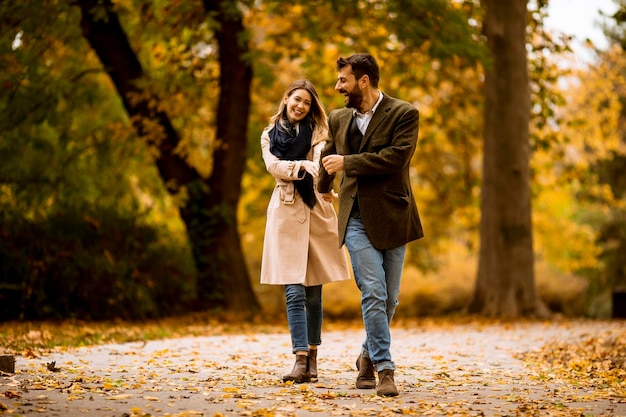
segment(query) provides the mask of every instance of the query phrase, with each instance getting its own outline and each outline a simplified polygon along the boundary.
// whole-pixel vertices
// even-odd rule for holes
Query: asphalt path
[[[16,374],[1,374],[0,379],[0,415],[15,416],[87,416],[91,417],[166,416],[388,416],[395,415],[474,416],[626,416],[626,388],[609,396],[596,396],[587,388],[577,387],[566,381],[540,379],[536,370],[524,364],[519,355],[557,341],[577,343],[590,337],[609,337],[626,329],[623,321],[567,321],[496,324],[464,324],[392,326],[392,353],[397,366],[396,383],[401,395],[391,398],[382,398],[375,395],[375,390],[357,390],[354,385],[356,375],[355,363],[364,334],[361,328],[324,330],[322,346],[319,351],[319,380],[303,384],[284,383],[280,376],[290,371],[293,364],[288,333],[227,335],[177,338],[139,343],[115,344],[55,351],[44,355],[16,356]]]

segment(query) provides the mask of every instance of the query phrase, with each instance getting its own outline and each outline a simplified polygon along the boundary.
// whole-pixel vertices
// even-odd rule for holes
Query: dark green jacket
[[[345,167],[339,193],[339,211],[338,215],[339,245],[343,245],[350,212],[357,194],[360,212],[366,232],[373,246],[379,249],[392,249],[424,236],[410,181],[410,161],[416,149],[419,124],[419,112],[414,106],[407,102],[384,95],[383,99],[376,110],[364,135],[359,153],[351,154],[347,142],[347,137],[354,110],[350,108],[343,108],[332,111],[329,116],[329,136],[320,158],[330,154],[340,154],[345,156],[344,161]],[[329,192],[332,188],[334,178],[321,167],[317,190],[322,193]]]

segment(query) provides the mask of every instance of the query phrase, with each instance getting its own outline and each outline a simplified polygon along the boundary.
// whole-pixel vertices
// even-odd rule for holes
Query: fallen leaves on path
[[[14,375],[0,375],[3,399],[0,403],[0,415],[41,416],[88,415],[92,417],[175,417],[198,416],[210,417],[395,416],[556,416],[574,417],[626,415],[625,369],[626,347],[626,329],[623,325],[588,322],[559,323],[422,322],[398,323],[394,331],[395,357],[397,365],[396,382],[401,393],[400,397],[384,398],[376,396],[373,390],[359,390],[354,387],[354,364],[361,340],[360,326],[327,326],[320,356],[320,381],[303,384],[284,383],[280,376],[294,365],[287,330],[276,326],[277,332],[255,331],[253,325],[238,333],[197,328],[197,332],[211,336],[185,335],[181,329],[179,337],[159,342],[138,341],[121,344],[105,344],[79,348],[63,346],[47,350],[32,346],[23,349]]]
[[[564,383],[563,394],[573,401],[586,401],[598,399],[615,399],[626,404],[626,329],[619,329],[612,332],[608,332],[600,337],[594,336],[587,337],[577,343],[558,341],[544,345],[539,349],[519,355],[521,359],[537,372],[536,379],[546,381],[558,381]]]

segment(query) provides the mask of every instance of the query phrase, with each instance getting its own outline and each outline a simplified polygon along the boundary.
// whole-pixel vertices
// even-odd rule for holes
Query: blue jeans
[[[322,305],[322,285],[306,287],[300,284],[290,284],[285,286],[286,305],[288,322],[291,336],[293,353],[300,351],[309,351],[309,345],[317,346],[321,344],[321,331],[323,314]]]
[[[395,370],[395,365],[391,358],[390,347],[391,343],[390,324],[396,310],[406,249],[406,245],[391,249],[379,250],[372,245],[365,231],[361,218],[351,217],[348,222],[345,240],[350,256],[356,283],[361,292],[361,302],[362,314],[366,332],[366,338],[362,347],[362,355],[371,359],[377,371],[388,369]]]

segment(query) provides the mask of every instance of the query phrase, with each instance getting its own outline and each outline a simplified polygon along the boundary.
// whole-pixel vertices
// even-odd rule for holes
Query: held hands
[[[338,198],[338,194],[333,190],[329,191],[331,192],[321,194],[321,196],[324,201],[331,202],[335,199]]]
[[[325,156],[322,160],[322,164],[325,170],[331,175],[335,174],[340,171],[344,170],[344,156],[342,155],[333,154]]]
[[[301,167],[315,179],[317,179],[317,178],[319,174],[319,165],[313,162],[313,161],[306,160],[302,162]]]

